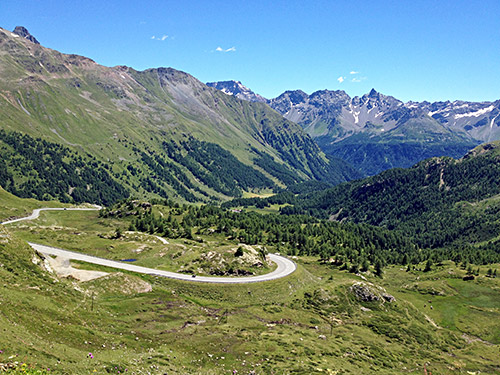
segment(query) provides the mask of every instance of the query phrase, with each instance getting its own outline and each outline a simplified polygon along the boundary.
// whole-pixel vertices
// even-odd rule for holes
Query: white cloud
[[[161,41],[165,41],[168,37],[168,35],[164,35],[160,37],[152,36],[151,39]]]
[[[351,71],[350,74],[352,75],[359,74],[359,72],[357,71]]]
[[[341,83],[345,80],[345,77],[339,76],[341,77],[337,78],[337,80],[340,84]]]
[[[234,46],[230,48],[226,49],[221,48],[223,47],[218,46],[215,50],[215,51],[220,52],[225,52],[223,53],[231,52],[235,52],[236,50],[236,48]]]
[[[367,79],[367,77],[355,77],[357,78],[353,78],[352,77],[351,82],[358,83],[363,81]]]

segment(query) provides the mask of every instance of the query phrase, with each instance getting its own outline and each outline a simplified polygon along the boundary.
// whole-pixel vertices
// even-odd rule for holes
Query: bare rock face
[[[384,288],[378,287],[372,284],[361,282],[357,282],[350,287],[350,290],[355,296],[359,301],[366,302],[387,302],[392,303],[396,301],[395,297],[387,293]]]
[[[365,284],[359,283],[352,285],[351,290],[351,292],[355,295],[357,299],[363,302],[370,302],[379,301],[380,299],[379,295],[374,292],[374,290]]]
[[[16,26],[14,30],[13,29],[13,33],[22,37],[36,44],[40,44],[36,38],[32,35],[29,32],[25,27],[21,26]]]

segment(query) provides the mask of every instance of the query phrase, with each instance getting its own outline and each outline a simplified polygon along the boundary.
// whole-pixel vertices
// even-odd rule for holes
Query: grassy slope
[[[25,361],[39,367],[50,367],[54,373],[75,374],[117,372],[113,367],[127,368],[130,373],[152,372],[157,373],[224,374],[236,369],[240,374],[255,370],[257,374],[280,373],[320,373],[355,374],[368,373],[399,374],[403,372],[422,374],[424,363],[434,373],[445,374],[462,373],[467,370],[491,373],[500,371],[497,357],[500,346],[499,303],[500,280],[481,276],[471,283],[460,280],[465,271],[448,262],[429,273],[417,271],[407,272],[397,267],[388,267],[382,280],[366,274],[367,281],[383,287],[397,299],[396,303],[361,303],[348,290],[353,282],[362,281],[360,277],[320,264],[314,258],[300,258],[298,272],[286,278],[272,282],[244,285],[201,285],[151,277],[122,274],[83,283],[67,280],[58,281],[31,262],[34,254],[11,230],[0,227],[0,280],[0,331],[0,362]],[[58,218],[45,218],[62,226],[78,228],[92,226],[85,215],[68,216],[66,211]],[[151,293],[129,292],[141,279],[153,285]],[[107,218],[110,229],[120,223]],[[86,358],[89,352],[93,353],[94,359]],[[481,268],[481,275],[485,275],[486,268]]]
[[[0,71],[2,75],[0,82],[0,111],[3,117],[0,126],[5,129],[20,131],[87,152],[105,161],[109,159],[115,172],[122,172],[129,163],[143,169],[137,149],[162,153],[161,142],[166,139],[180,140],[189,135],[220,145],[246,164],[254,165],[255,154],[252,147],[275,157],[278,163],[295,163],[294,172],[305,179],[311,179],[317,170],[328,169],[331,164],[313,141],[296,125],[285,120],[278,114],[265,105],[244,102],[206,86],[188,74],[171,69],[158,68],[140,72],[124,67],[106,68],[83,57],[63,54],[10,36],[9,32],[0,29]],[[350,177],[348,167],[334,176],[337,182]],[[138,179],[128,175],[129,185],[133,188]],[[194,181],[194,177],[186,171],[187,175]],[[218,195],[209,189],[210,195]],[[328,172],[322,178],[328,179]]]
[[[34,199],[23,199],[15,196],[7,192],[0,186],[0,222],[4,221],[10,218],[21,217],[26,216],[32,212],[34,208],[49,207],[63,207],[64,205],[60,203],[55,201],[47,202],[41,202]]]

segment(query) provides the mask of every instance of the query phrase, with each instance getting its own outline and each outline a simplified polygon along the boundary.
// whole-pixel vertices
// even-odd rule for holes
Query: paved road
[[[190,275],[166,271],[143,267],[117,261],[110,260],[44,245],[28,242],[31,247],[44,254],[59,256],[74,260],[116,268],[144,274],[148,274],[171,278],[181,280],[194,282],[217,283],[249,283],[273,280],[284,277],[293,273],[296,269],[296,264],[292,261],[282,256],[274,254],[269,254],[270,260],[277,264],[277,268],[272,272],[264,275],[244,277],[216,277],[198,276],[194,278]],[[32,220],[38,218],[40,211],[45,210],[65,210],[64,208],[43,208],[41,209],[36,209],[31,215],[24,218],[17,219],[4,222],[1,224],[7,224],[24,220]],[[99,206],[94,208],[67,208],[66,210],[96,210],[101,208]]]
[[[27,220],[33,220],[38,218],[41,211],[58,211],[75,210],[82,211],[99,210],[103,207],[96,205],[94,207],[69,208],[43,208],[35,209],[32,213],[32,214],[26,217],[0,222],[0,224],[4,225],[22,221]]]
[[[148,268],[127,263],[105,259],[75,252],[44,245],[28,242],[31,247],[44,254],[62,257],[110,267],[144,274],[148,274],[171,278],[186,281],[212,283],[248,283],[265,281],[277,279],[288,275],[294,272],[296,268],[295,263],[288,259],[278,255],[273,254],[269,254],[270,259],[277,264],[277,268],[272,272],[264,275],[245,277],[214,277],[198,276],[194,278],[190,275]]]

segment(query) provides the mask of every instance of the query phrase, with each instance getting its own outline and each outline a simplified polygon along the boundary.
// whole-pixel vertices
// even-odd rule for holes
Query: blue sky
[[[308,93],[322,89],[342,89],[352,96],[365,94],[372,88],[405,101],[423,101],[454,100],[491,101],[500,99],[500,0],[461,1],[435,0],[361,1],[357,0],[261,1],[175,1],[35,0],[1,0],[0,5],[0,27],[11,30],[18,25],[24,25],[43,45],[63,52],[84,55],[106,66],[127,65],[139,70],[162,66],[170,66],[187,72],[204,82],[235,79],[265,97],[273,98],[286,90],[301,89]]]

